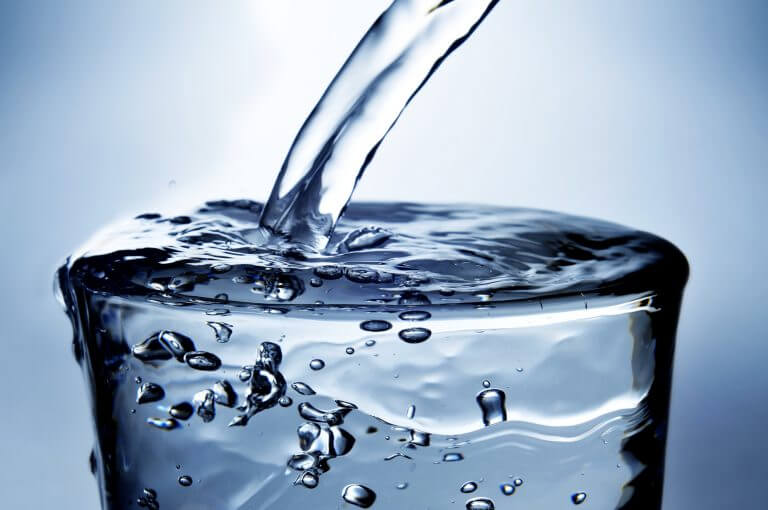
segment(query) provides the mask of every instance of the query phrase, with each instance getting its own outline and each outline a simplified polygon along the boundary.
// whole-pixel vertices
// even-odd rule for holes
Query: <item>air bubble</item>
[[[371,347],[375,345],[376,343],[376,341],[372,339],[370,339],[365,342],[365,344],[366,346]]]
[[[146,420],[148,424],[160,429],[167,430],[171,430],[176,428],[180,426],[177,420],[170,418],[159,418],[151,417]]]
[[[328,280],[334,280],[342,277],[343,271],[340,267],[331,265],[327,265],[325,266],[321,266],[314,269],[314,273],[321,278]]]
[[[342,492],[342,498],[347,502],[353,505],[363,508],[368,508],[374,504],[376,497],[375,492],[364,486],[356,484],[351,484],[346,486],[345,486]]]
[[[300,479],[300,483],[305,487],[311,489],[315,489],[318,485],[319,481],[318,477],[316,473],[312,471],[307,471],[302,474]]]
[[[338,252],[343,253],[373,248],[383,244],[392,236],[391,232],[380,227],[372,226],[359,228],[348,233],[339,245]]]
[[[163,388],[154,383],[147,382],[143,384],[138,388],[136,402],[140,404],[155,402],[163,399],[165,395]]]
[[[302,382],[296,382],[291,384],[292,389],[298,393],[302,395],[309,396],[317,394],[310,386]]]
[[[310,368],[313,370],[317,371],[321,370],[325,367],[325,363],[323,360],[319,359],[312,359],[310,363]]]
[[[222,380],[216,382],[213,386],[214,398],[216,403],[228,407],[232,407],[236,404],[237,396],[229,381]]]
[[[190,487],[193,483],[193,479],[189,476],[185,475],[178,477],[178,482],[181,486],[186,487]]]
[[[485,388],[489,388],[491,384],[489,380],[483,380],[482,382],[482,386]]]
[[[404,341],[411,344],[420,343],[427,340],[431,335],[431,330],[424,328],[409,328],[400,331],[398,335]]]
[[[382,320],[369,320],[361,323],[359,327],[363,330],[371,332],[380,332],[389,330],[392,326],[389,322]]]
[[[490,425],[506,421],[507,415],[505,405],[505,392],[495,389],[489,389],[481,392],[477,395],[476,400],[481,409],[482,413],[483,422],[486,427]]]
[[[469,481],[464,484],[459,490],[463,493],[470,493],[474,492],[477,488],[478,487],[476,483],[472,481]]]
[[[571,500],[574,505],[579,505],[583,503],[587,498],[587,494],[583,492],[576,492],[578,493],[574,493],[571,497]]]
[[[186,402],[182,402],[173,406],[169,410],[169,414],[174,418],[182,420],[186,420],[190,418],[194,412],[194,409],[192,405]]]
[[[232,325],[220,322],[208,321],[207,325],[213,329],[217,343],[225,343],[229,342],[232,332]]]
[[[489,499],[485,498],[476,498],[469,500],[466,504],[466,510],[494,510],[495,508],[493,501]]]
[[[213,354],[205,351],[194,351],[185,354],[184,359],[188,366],[197,370],[208,371],[213,371],[218,370],[221,366],[221,360]]]
[[[422,321],[427,320],[431,318],[431,314],[426,311],[407,311],[400,313],[398,317],[402,320],[407,321]]]

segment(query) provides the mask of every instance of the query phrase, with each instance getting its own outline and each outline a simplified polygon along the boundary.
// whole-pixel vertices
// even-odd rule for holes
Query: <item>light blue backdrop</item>
[[[765,307],[768,287],[765,273],[768,159],[768,2],[758,0],[525,1],[502,1],[473,38],[442,67],[409,108],[368,170],[356,196],[368,199],[468,201],[541,207],[606,218],[658,233],[677,243],[690,259],[692,271],[680,327],[669,449],[666,510],[762,508],[768,469],[768,384]],[[96,510],[98,498],[86,464],[92,436],[82,380],[69,352],[70,329],[50,293],[55,266],[94,230],[114,218],[173,204],[227,196],[263,199],[297,128],[350,50],[386,2],[356,0],[269,2],[128,1],[0,1],[0,196],[2,349],[0,379],[5,390],[0,417],[0,491],[3,508]]]

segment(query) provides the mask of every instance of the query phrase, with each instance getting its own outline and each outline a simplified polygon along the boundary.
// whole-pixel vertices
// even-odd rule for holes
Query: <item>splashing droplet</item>
[[[310,363],[310,368],[313,370],[317,371],[321,370],[325,367],[325,363],[323,360],[319,359],[312,359]]]
[[[190,352],[195,351],[195,346],[193,341],[188,337],[176,332],[164,330],[158,333],[158,341],[163,348],[180,362],[183,362],[185,354]]]
[[[193,479],[189,476],[185,475],[178,477],[178,482],[181,486],[186,487],[190,487],[193,483]]]
[[[459,453],[451,452],[452,453],[448,453],[444,454],[443,458],[443,462],[455,462],[463,460],[464,458],[463,454]]]
[[[521,478],[517,478],[513,480],[513,484],[517,487],[521,486],[523,485],[523,481]]]
[[[398,335],[404,341],[411,344],[420,343],[426,341],[431,335],[431,330],[424,328],[409,328],[400,331]]]
[[[363,330],[371,332],[380,332],[389,330],[392,326],[389,322],[382,320],[369,320],[361,323],[359,327]]]
[[[356,484],[351,484],[346,486],[345,486],[342,492],[342,498],[347,502],[353,505],[363,508],[368,508],[374,504],[376,497],[375,492],[364,486]]]
[[[303,473],[300,480],[301,485],[307,488],[312,489],[317,488],[319,481],[318,476],[315,472],[310,470]]]
[[[469,481],[464,484],[459,490],[463,493],[470,493],[474,492],[477,488],[478,487],[476,483],[472,481]]]
[[[350,347],[347,347],[345,350],[346,354],[350,355],[354,354],[355,351],[354,348]]]
[[[413,419],[415,415],[416,408],[415,405],[411,404],[407,409],[406,413],[406,417],[409,419]]]
[[[209,390],[204,390],[195,394],[193,398],[193,402],[197,407],[197,413],[205,424],[211,421],[215,418],[215,396],[213,391]]]
[[[371,347],[375,345],[376,343],[376,341],[372,339],[370,339],[365,342],[365,344],[366,346]]]
[[[401,482],[396,485],[396,488],[399,490],[403,490],[407,488],[409,484],[406,482]]]
[[[293,401],[290,396],[286,396],[284,395],[278,399],[278,404],[283,407],[288,407],[292,405]]]
[[[485,380],[483,381],[482,382],[482,386],[485,388],[489,388],[491,384],[489,380]]]

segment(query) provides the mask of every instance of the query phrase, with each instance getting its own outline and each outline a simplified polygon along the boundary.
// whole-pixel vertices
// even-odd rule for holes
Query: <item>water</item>
[[[284,162],[262,215],[261,225],[307,247],[324,248],[359,179],[378,147],[410,101],[449,54],[464,42],[499,0],[395,0],[370,28],[336,76],[299,131]],[[341,246],[349,251],[373,247],[386,239],[388,230],[375,226],[357,233]]]
[[[75,328],[74,353],[84,370],[93,405],[97,440],[91,457],[105,509],[147,508],[240,510],[321,508],[434,509],[540,508],[659,509],[675,325],[688,265],[674,246],[652,235],[600,221],[542,211],[493,207],[352,203],[322,253],[259,246],[261,204],[243,200],[213,202],[182,216],[145,215],[105,229],[74,255],[58,273],[62,297]]]

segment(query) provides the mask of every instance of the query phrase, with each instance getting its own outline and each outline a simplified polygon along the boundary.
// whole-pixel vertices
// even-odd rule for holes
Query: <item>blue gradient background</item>
[[[532,1],[503,1],[472,38],[437,73],[405,113],[362,180],[356,198],[480,202],[541,207],[605,218],[655,232],[675,242],[688,256],[693,269],[680,324],[667,469],[665,509],[763,508],[768,470],[768,384],[765,307],[768,288],[765,276],[768,158],[768,2],[758,0]],[[272,2],[124,1],[5,1],[0,1],[0,193],[2,351],[0,373],[4,395],[0,417],[0,491],[3,509],[97,509],[96,488],[86,466],[92,435],[83,382],[69,351],[70,328],[50,293],[52,275],[58,263],[100,225],[122,216],[225,196],[264,199],[295,132],[352,47],[387,2],[357,0]]]

